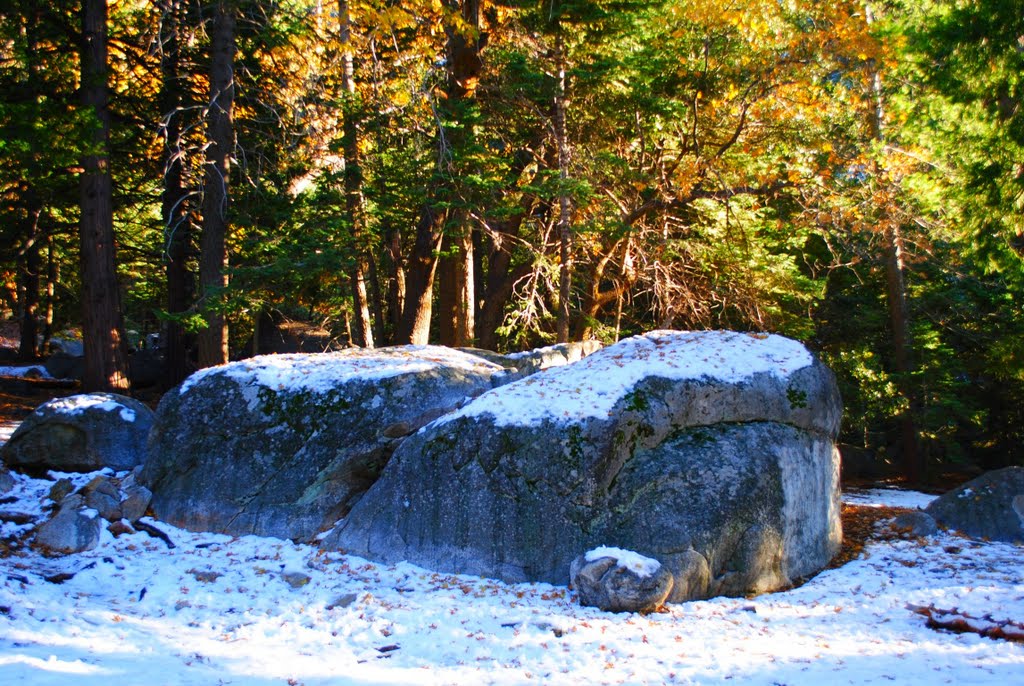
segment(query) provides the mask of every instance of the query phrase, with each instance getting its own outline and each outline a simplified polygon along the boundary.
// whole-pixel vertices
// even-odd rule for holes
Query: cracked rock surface
[[[658,560],[674,575],[672,602],[721,594],[737,595],[775,590],[824,567],[840,547],[839,460],[833,444],[842,411],[833,374],[796,342],[748,334],[657,332],[611,346],[567,367],[545,371],[490,392],[412,436],[400,446],[375,485],[323,541],[323,545],[388,563],[404,560],[440,571],[483,575],[509,581],[567,582],[571,560],[594,546],[618,546]],[[490,410],[525,406],[519,416]],[[718,367],[701,363],[723,350]],[[615,368],[629,381],[616,387]],[[758,366],[746,361],[760,354]]]
[[[375,481],[398,445],[420,427],[500,382],[506,368],[470,354],[432,346],[405,346],[365,351],[356,349],[336,353],[263,356],[201,371],[162,398],[148,445],[148,458],[139,481],[153,492],[152,507],[159,519],[187,529],[239,535],[252,534],[306,541],[344,515]]]

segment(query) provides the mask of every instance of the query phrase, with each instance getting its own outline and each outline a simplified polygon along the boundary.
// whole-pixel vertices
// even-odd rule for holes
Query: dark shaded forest
[[[38,361],[70,330],[84,340],[84,389],[130,392],[128,357],[158,333],[163,388],[170,388],[196,369],[260,352],[261,330],[293,322],[317,329],[333,347],[436,343],[505,351],[593,337],[605,342],[656,328],[774,331],[805,341],[837,372],[846,408],[842,451],[850,473],[924,481],[1024,462],[1024,17],[1016,0],[890,2],[557,0],[271,1],[251,0],[8,1],[0,18],[0,317],[19,323],[19,360]]]

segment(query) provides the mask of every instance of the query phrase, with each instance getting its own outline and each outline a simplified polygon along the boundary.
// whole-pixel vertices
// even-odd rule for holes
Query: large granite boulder
[[[90,393],[54,399],[40,406],[21,423],[7,443],[0,447],[0,456],[10,469],[31,473],[44,473],[49,470],[72,472],[88,472],[108,467],[118,471],[131,469],[143,462],[146,454],[147,435],[153,423],[153,410],[137,400],[112,393]]]
[[[240,535],[253,534],[307,540],[342,517],[377,478],[398,444],[425,424],[502,381],[507,370],[476,356],[444,348],[407,346],[374,350],[353,349],[334,353],[267,355],[200,371],[162,398],[139,482],[152,491],[152,509],[160,519],[188,529]]]
[[[620,342],[568,366],[547,370],[487,393],[408,439],[393,457],[377,483],[322,543],[380,561],[407,560],[436,570],[492,576],[509,581],[537,580],[566,584],[571,560],[596,546],[614,546],[656,559],[673,572],[673,602],[721,593],[742,594],[779,588],[826,565],[840,546],[839,459],[833,445],[842,413],[834,376],[799,343],[777,336],[723,332],[655,332]]]
[[[1024,467],[1010,467],[988,472],[934,500],[924,511],[942,525],[973,537],[1015,543],[1024,543]]]

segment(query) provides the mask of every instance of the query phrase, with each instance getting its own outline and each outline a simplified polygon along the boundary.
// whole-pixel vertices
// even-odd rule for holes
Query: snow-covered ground
[[[971,541],[945,533],[925,540],[881,539],[866,546],[861,558],[822,573],[794,590],[749,599],[725,598],[675,605],[650,616],[608,614],[579,606],[569,588],[541,584],[510,585],[482,578],[439,574],[407,564],[383,565],[282,540],[192,533],[150,521],[169,535],[174,547],[144,533],[105,537],[97,550],[52,560],[21,546],[6,554],[7,543],[30,531],[21,514],[41,518],[52,482],[18,475],[13,493],[0,499],[0,657],[0,684],[73,684],[77,686],[368,684],[811,684],[1017,684],[1024,680],[1024,644],[935,631],[911,607],[933,605],[999,621],[1024,621],[1024,556],[1019,546]],[[548,395],[567,417],[605,411],[630,389],[635,369],[621,363],[624,349],[633,361],[642,357],[668,379],[707,373],[724,379],[743,378],[772,366],[785,375],[809,363],[806,353],[767,335],[719,335],[716,343],[697,348],[688,337],[664,341],[659,332],[628,347],[593,355],[575,368],[530,382],[531,396],[492,392],[472,407],[495,413],[517,412],[531,422],[540,411],[528,399]],[[917,507],[928,503],[927,495],[876,489],[848,495],[858,505]],[[275,383],[291,383],[272,364],[256,361]],[[695,367],[680,362],[684,347],[701,352]],[[81,486],[93,475],[67,475]]]
[[[727,598],[681,604],[649,616],[607,614],[578,606],[568,588],[541,584],[509,585],[481,578],[438,574],[407,564],[385,566],[276,539],[195,534],[152,521],[168,533],[175,547],[142,533],[106,538],[96,551],[52,560],[25,550],[0,560],[0,683],[100,685],[165,684],[590,684],[698,683],[811,684],[829,683],[1018,684],[1024,672],[1024,645],[932,630],[907,605],[931,605],[999,619],[1024,619],[1024,556],[1020,547],[972,541],[946,534],[922,541],[897,540],[870,544],[861,559],[822,573],[797,589],[750,599]],[[17,476],[16,500],[0,505],[0,511],[39,513],[52,482]],[[855,495],[860,504],[914,506],[927,503],[927,496],[896,491],[869,491]],[[2,539],[18,533],[19,526],[7,522],[0,531]],[[75,474],[78,485],[91,477]]]

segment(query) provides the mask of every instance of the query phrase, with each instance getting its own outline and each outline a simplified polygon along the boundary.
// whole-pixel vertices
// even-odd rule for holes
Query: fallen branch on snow
[[[170,550],[176,547],[168,535],[157,527],[139,519],[131,523],[135,528],[148,534],[152,537],[158,538],[163,541]]]
[[[995,620],[989,615],[977,617],[961,612],[955,608],[950,610],[927,606],[908,605],[907,609],[927,618],[926,626],[933,629],[950,631],[958,633],[974,633],[992,639],[1007,640],[1013,642],[1024,643],[1024,623],[1017,622],[1010,620]]]

